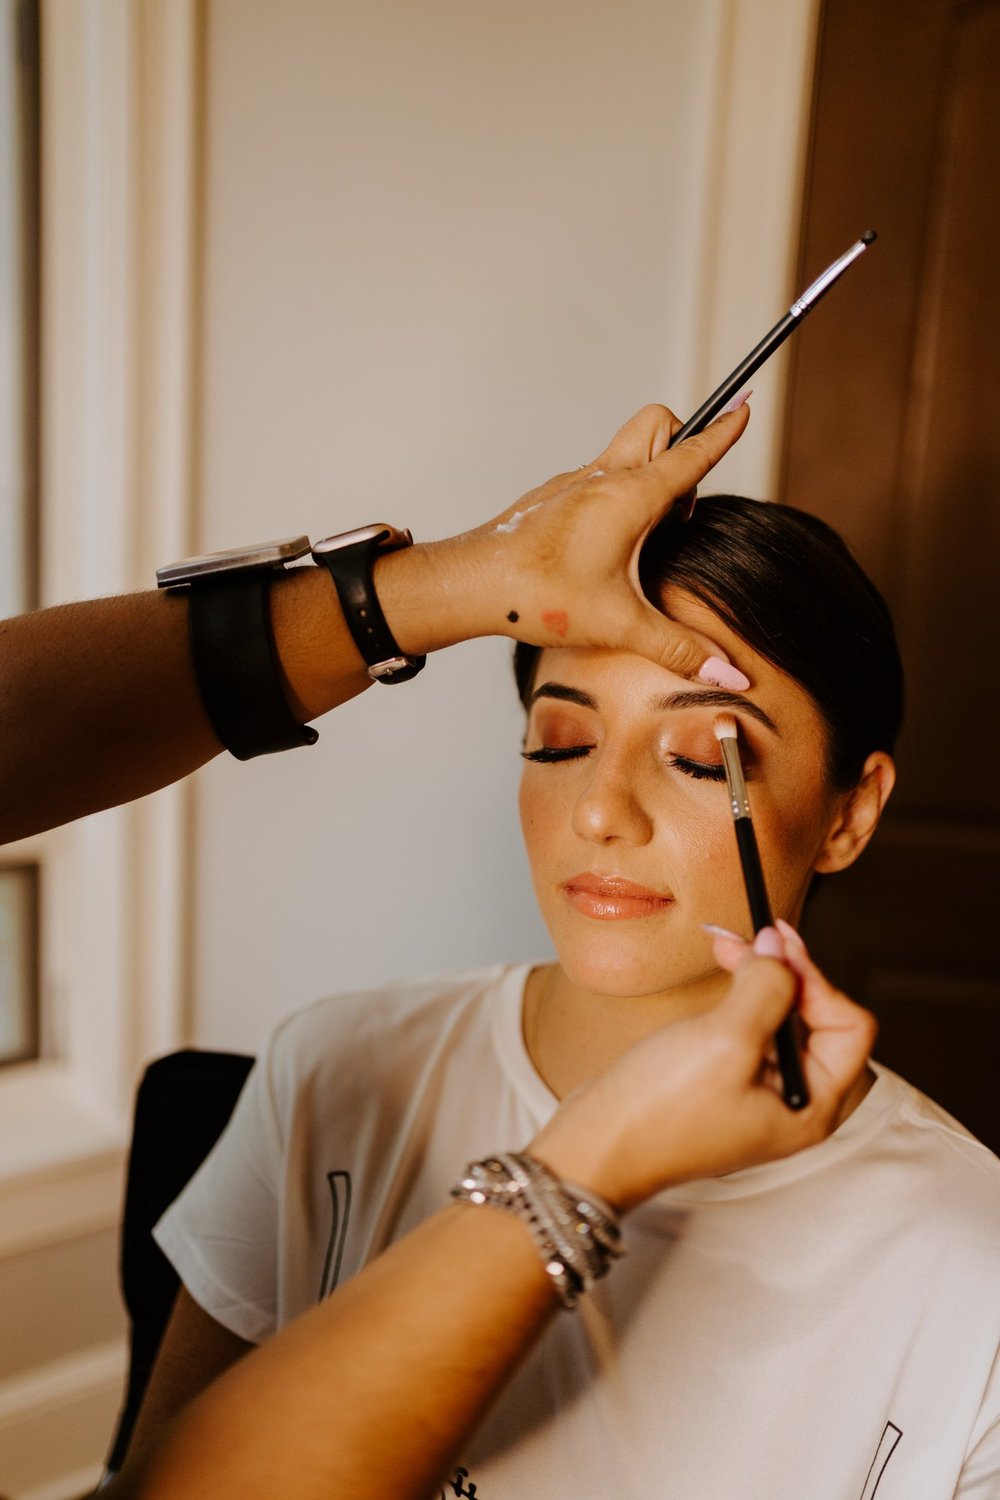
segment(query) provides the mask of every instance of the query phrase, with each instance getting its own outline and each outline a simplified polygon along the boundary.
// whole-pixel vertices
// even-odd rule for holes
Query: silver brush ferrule
[[[789,310],[792,316],[801,317],[827,289],[867,248],[867,243],[860,238],[853,246],[832,264],[806,289]]]
[[[751,815],[745,780],[739,754],[736,737],[724,737],[720,741],[732,811],[734,819],[749,819]]]

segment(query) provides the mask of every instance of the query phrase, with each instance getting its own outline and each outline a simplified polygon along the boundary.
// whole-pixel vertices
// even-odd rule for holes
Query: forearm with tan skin
[[[690,491],[740,435],[748,419],[746,408],[722,418],[702,435],[667,453],[666,444],[677,423],[665,407],[647,407],[624,426],[597,460],[582,471],[557,476],[487,523],[455,538],[421,545],[378,559],[375,570],[377,593],[401,649],[421,655],[479,635],[500,634],[541,644],[621,645],[675,665],[677,671],[694,677],[714,651],[710,643],[679,629],[640,598],[631,580],[641,539],[677,498]],[[222,750],[204,711],[189,660],[185,596],[151,592],[65,604],[0,623],[0,844],[154,791],[193,771]],[[291,702],[303,721],[318,717],[370,686],[326,570],[304,566],[279,579],[271,592],[274,633]]]
[[[187,1407],[154,1447],[141,1454],[106,1492],[110,1500],[183,1500],[196,1493],[216,1497],[360,1500],[375,1493],[410,1500],[436,1496],[466,1438],[558,1310],[555,1295],[525,1225],[494,1210],[452,1205],[441,1210],[294,1325],[238,1363]],[[833,990],[803,954],[788,947],[787,966],[764,956],[744,961],[718,1008],[664,1028],[623,1055],[603,1076],[566,1101],[528,1148],[559,1176],[592,1188],[627,1211],[666,1186],[780,1157],[819,1141],[833,1128],[863,1073],[875,1030],[871,1017]],[[803,1060],[813,1102],[795,1115],[778,1099],[767,1060],[774,1030],[792,1002],[800,983],[800,1008],[811,1035]]]

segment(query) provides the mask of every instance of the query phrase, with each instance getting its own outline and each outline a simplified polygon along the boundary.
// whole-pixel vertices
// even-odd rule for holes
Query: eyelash
[[[687,757],[673,754],[666,763],[694,779],[720,782],[725,780],[725,770],[723,766],[698,762]],[[595,746],[589,745],[580,745],[563,748],[543,747],[531,752],[521,751],[522,758],[535,763],[549,764],[586,757]]]

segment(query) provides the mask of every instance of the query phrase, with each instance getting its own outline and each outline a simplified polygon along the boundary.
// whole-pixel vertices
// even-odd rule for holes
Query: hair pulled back
[[[666,589],[679,587],[703,603],[756,652],[797,682],[810,696],[828,727],[827,774],[832,788],[843,791],[857,784],[867,756],[876,749],[892,753],[903,716],[903,673],[896,637],[886,602],[835,531],[819,518],[783,505],[726,495],[701,499],[690,522],[680,525],[668,519],[651,533],[640,556],[640,580],[644,595],[659,608]],[[515,674],[522,701],[527,707],[540,650],[520,643],[515,650]]]

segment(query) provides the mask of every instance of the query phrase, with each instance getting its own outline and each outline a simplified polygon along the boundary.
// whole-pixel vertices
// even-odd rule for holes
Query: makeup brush
[[[701,432],[739,392],[749,378],[776,351],[839,278],[868,248],[878,238],[875,230],[868,230],[842,255],[822,272],[791,306],[785,314],[673,436],[667,446],[671,448],[687,438]]]
[[[715,719],[713,729],[722,753],[741,866],[754,933],[774,925],[752,821],[746,785],[739,753],[737,720],[730,714],[720,714]],[[791,1110],[800,1110],[810,1102],[802,1070],[795,1034],[793,1016],[788,1016],[782,1023],[774,1037],[785,1102]]]

